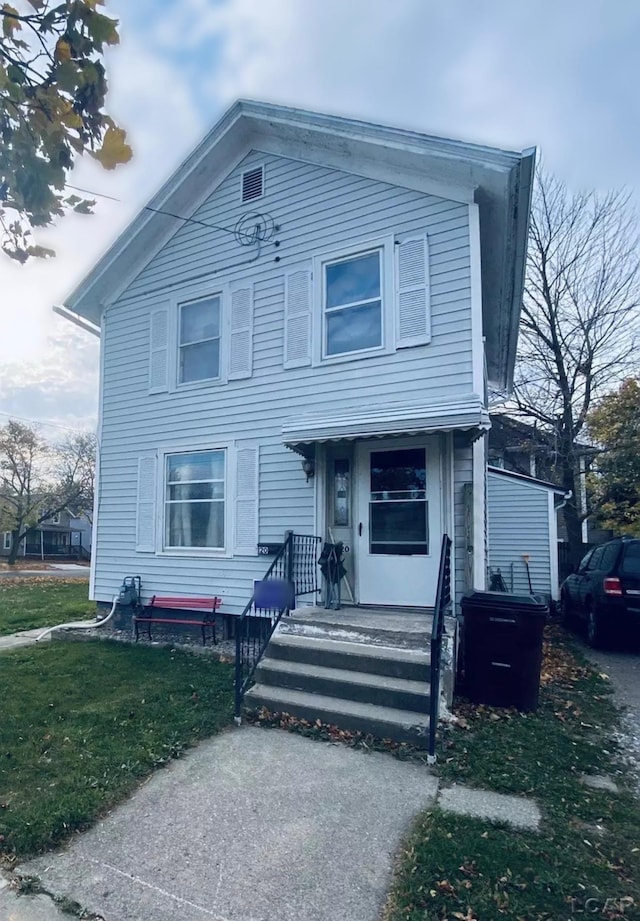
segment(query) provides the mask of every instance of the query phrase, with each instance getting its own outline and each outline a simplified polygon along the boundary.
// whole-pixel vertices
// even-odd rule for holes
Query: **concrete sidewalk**
[[[435,801],[438,780],[425,766],[402,762],[380,753],[368,754],[275,730],[247,727],[214,737],[152,777],[130,799],[59,854],[49,854],[18,867],[18,873],[38,875],[46,891],[72,899],[110,921],[205,921],[376,921],[390,883],[393,858],[415,815]]]

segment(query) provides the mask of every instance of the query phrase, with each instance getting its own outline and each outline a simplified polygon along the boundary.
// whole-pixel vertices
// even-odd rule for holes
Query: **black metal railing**
[[[251,598],[238,618],[234,618],[235,645],[235,720],[240,723],[243,697],[253,682],[253,677],[258,664],[278,623],[295,606],[297,597],[319,593],[317,558],[321,537],[301,535],[288,532],[281,548],[261,580],[255,583]]]
[[[439,714],[441,666],[442,654],[442,643],[445,632],[444,620],[446,613],[451,607],[451,538],[445,534],[442,541],[435,605],[434,610],[431,637],[430,676],[430,717],[428,737],[428,759],[430,763],[434,763],[436,759],[435,749],[436,743],[436,733]]]

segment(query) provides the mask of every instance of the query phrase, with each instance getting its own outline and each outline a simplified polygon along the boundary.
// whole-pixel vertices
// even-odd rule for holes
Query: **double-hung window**
[[[221,298],[218,294],[179,304],[178,380],[179,384],[207,380],[220,378]]]
[[[383,331],[383,250],[379,248],[338,260],[325,262],[323,268],[323,354],[326,358],[382,348],[384,344]]]
[[[164,549],[185,548],[196,548],[218,550],[225,550],[225,508],[226,456],[225,449],[165,455]]]

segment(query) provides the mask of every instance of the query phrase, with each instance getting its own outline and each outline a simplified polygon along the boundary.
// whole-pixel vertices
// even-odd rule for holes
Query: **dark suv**
[[[592,549],[584,558],[575,572],[564,581],[561,587],[561,610],[565,624],[578,618],[586,620],[586,631],[589,644],[597,649],[615,629],[629,633],[633,631],[636,639],[640,628],[640,539],[619,538]]]

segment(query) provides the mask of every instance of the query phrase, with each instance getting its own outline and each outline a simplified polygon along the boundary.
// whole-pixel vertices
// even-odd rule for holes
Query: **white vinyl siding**
[[[337,403],[345,407],[407,401],[439,402],[449,394],[472,391],[469,236],[468,206],[400,187],[340,171],[256,151],[249,154],[192,215],[197,220],[229,227],[221,217],[238,215],[241,173],[266,161],[269,209],[283,229],[280,249],[263,246],[261,256],[253,263],[238,265],[252,255],[229,234],[190,223],[184,225],[110,309],[106,326],[100,510],[96,531],[96,599],[107,602],[114,596],[125,574],[140,571],[145,599],[154,592],[169,594],[215,592],[223,598],[225,611],[240,612],[248,600],[247,587],[265,573],[269,558],[236,554],[233,522],[227,534],[235,556],[215,559],[176,554],[136,557],[136,480],[139,454],[160,445],[186,451],[219,443],[259,444],[258,543],[281,541],[287,528],[303,534],[316,534],[314,481],[307,484],[298,455],[282,446],[282,422],[304,412],[333,411]],[[359,361],[343,358],[311,366],[310,311],[311,265],[313,253],[346,255],[372,246],[370,241],[403,240],[428,234],[431,319],[430,345],[372,354]],[[181,388],[149,398],[146,357],[150,311],[159,307],[159,287],[181,300],[202,294],[202,279],[217,272],[215,289],[225,292],[224,309],[229,305],[227,290],[253,284],[252,377]],[[297,287],[301,334],[293,349],[290,305],[293,281]],[[230,449],[228,502],[235,504],[235,462]],[[460,567],[462,548],[457,546],[456,568]]]
[[[558,589],[551,584],[552,569],[551,554],[557,554],[557,542],[550,544],[550,530],[555,531],[555,526],[550,528],[549,490],[538,485],[497,473],[488,472],[488,565],[494,573],[499,568],[509,590],[518,593],[530,593],[524,556],[528,556],[529,567],[533,592],[556,596]]]

